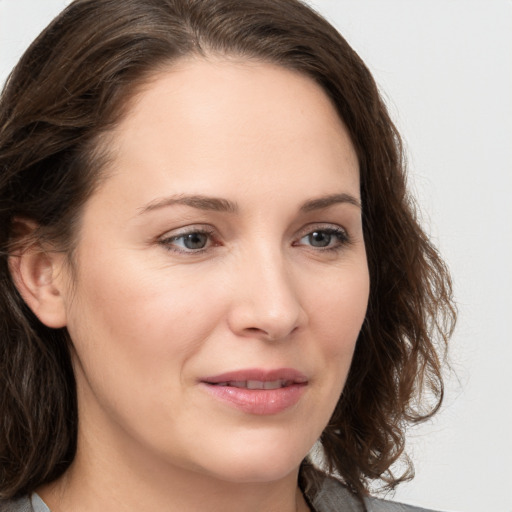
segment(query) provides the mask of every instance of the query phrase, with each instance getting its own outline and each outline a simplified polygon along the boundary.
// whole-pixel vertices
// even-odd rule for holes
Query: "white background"
[[[512,1],[502,0],[310,0],[312,4],[334,23],[370,67],[388,102],[392,116],[401,130],[408,150],[411,182],[424,213],[425,225],[442,251],[453,273],[460,316],[451,351],[452,365],[457,377],[449,377],[446,403],[441,413],[431,423],[411,432],[409,449],[416,464],[416,479],[398,490],[395,499],[428,507],[457,512],[512,512],[512,401],[510,396],[512,371],[512,336],[508,328],[512,312]],[[0,84],[28,44],[56,13],[68,2],[64,0],[0,0]]]

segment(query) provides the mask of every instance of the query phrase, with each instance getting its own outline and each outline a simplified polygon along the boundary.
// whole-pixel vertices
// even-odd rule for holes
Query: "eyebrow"
[[[152,201],[139,210],[139,215],[162,208],[175,205],[184,205],[201,210],[232,213],[237,213],[239,210],[237,203],[226,199],[201,195],[188,195],[180,194]],[[359,200],[350,194],[342,193],[329,195],[309,200],[302,204],[299,210],[303,213],[311,212],[316,210],[325,209],[336,204],[348,203],[361,209],[361,204]]]
[[[361,202],[355,197],[349,194],[343,193],[339,194],[334,194],[321,197],[316,199],[312,199],[307,201],[300,207],[300,211],[304,213],[327,208],[336,204],[340,204],[347,203],[357,207],[361,209]]]
[[[211,211],[234,213],[238,212],[238,206],[236,203],[226,199],[206,196],[202,195],[186,195],[180,194],[153,201],[140,209],[139,213],[141,214],[168,206],[177,205],[183,205],[202,210]]]

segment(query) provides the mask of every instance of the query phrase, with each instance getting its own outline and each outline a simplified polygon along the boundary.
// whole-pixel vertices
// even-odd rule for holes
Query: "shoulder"
[[[33,509],[29,497],[26,496],[15,500],[0,500],[0,512],[33,512]]]
[[[413,506],[371,497],[367,497],[361,498],[355,495],[340,482],[332,478],[326,478],[317,494],[312,502],[312,504],[316,512],[412,512],[435,512],[430,510]]]
[[[411,505],[374,498],[365,498],[364,501],[366,508],[366,512],[435,512],[434,510],[428,509],[418,507]]]
[[[35,493],[28,496],[24,496],[18,499],[14,500],[0,500],[0,512],[50,512],[50,510],[43,501],[38,495],[39,494]]]

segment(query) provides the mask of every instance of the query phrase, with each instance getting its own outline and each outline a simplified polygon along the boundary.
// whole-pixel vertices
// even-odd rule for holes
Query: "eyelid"
[[[297,237],[299,239],[315,231],[327,231],[340,233],[345,234],[349,238],[348,230],[342,226],[338,224],[326,223],[310,223],[299,230]]]
[[[215,234],[215,229],[211,226],[203,224],[192,224],[164,232],[165,233],[157,237],[160,240],[166,240],[186,235],[192,233],[196,233]]]

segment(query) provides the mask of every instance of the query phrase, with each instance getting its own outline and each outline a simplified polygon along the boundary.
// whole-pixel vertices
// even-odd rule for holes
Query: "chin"
[[[244,464],[239,464],[234,468],[232,467],[228,469],[218,471],[215,475],[217,479],[222,480],[226,482],[238,484],[263,483],[277,482],[284,479],[293,473],[298,472],[301,460],[296,463],[288,465],[280,463],[276,464],[267,462],[266,464],[248,462]]]
[[[262,483],[276,481],[286,478],[292,473],[297,472],[302,461],[307,455],[311,446],[301,444],[294,446],[284,442],[268,443],[264,445],[257,443],[239,448],[234,447],[225,451],[217,457],[214,457],[216,468],[210,467],[220,479],[234,483]]]

